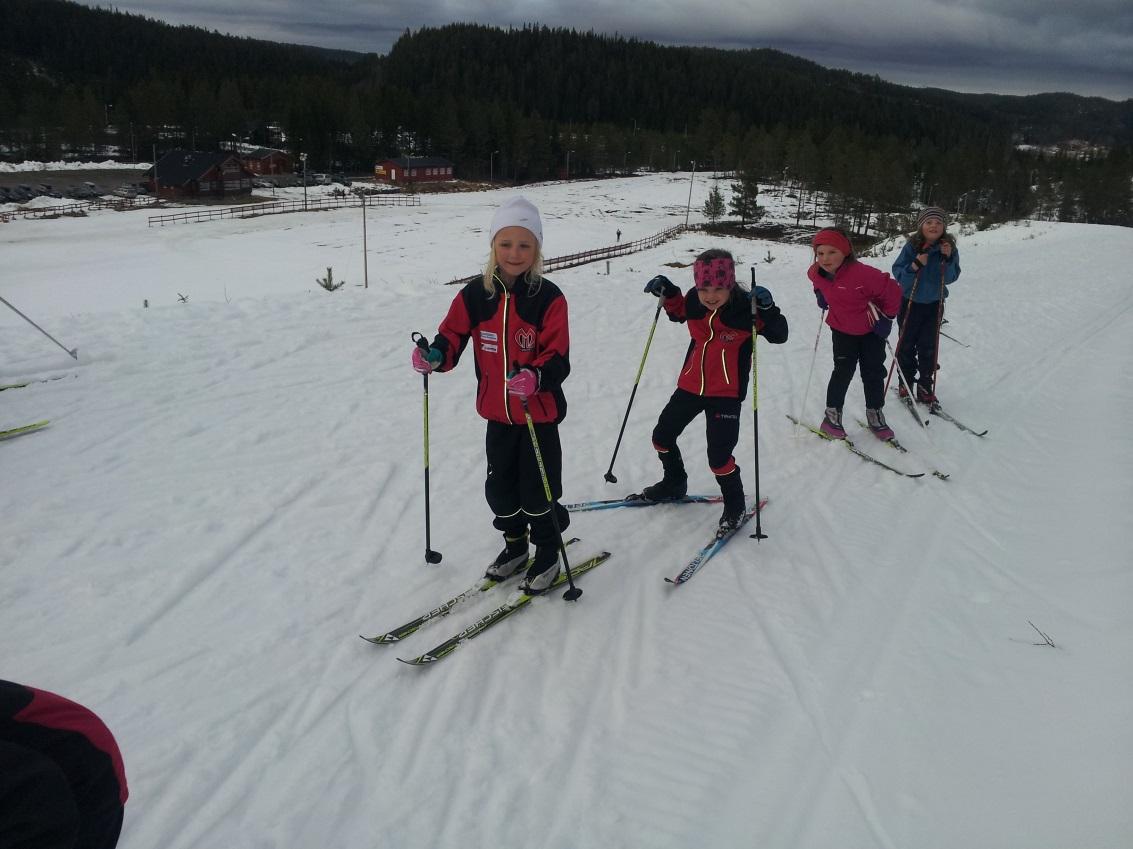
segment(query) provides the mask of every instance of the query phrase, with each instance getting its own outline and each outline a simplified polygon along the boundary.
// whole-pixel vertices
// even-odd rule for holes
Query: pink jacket
[[[816,291],[820,291],[829,306],[826,322],[831,328],[852,335],[864,335],[870,332],[875,321],[869,310],[869,304],[873,304],[879,313],[891,318],[896,316],[901,304],[902,291],[899,285],[889,274],[849,257],[831,278],[814,262],[807,273]]]

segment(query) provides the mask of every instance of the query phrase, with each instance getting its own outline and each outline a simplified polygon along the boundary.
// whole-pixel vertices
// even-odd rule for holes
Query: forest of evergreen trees
[[[665,47],[644,41],[533,26],[511,31],[475,25],[454,25],[403,34],[387,56],[346,53],[239,38],[58,0],[0,0],[0,159],[88,158],[112,151],[121,159],[146,161],[175,146],[213,150],[237,140],[306,152],[314,170],[368,172],[377,158],[431,154],[450,158],[460,177],[524,182],[564,176],[585,177],[641,168],[739,172],[749,183],[784,182],[797,193],[801,219],[809,198],[821,191],[844,223],[860,227],[876,216],[928,202],[993,221],[1029,215],[1060,220],[1133,225],[1133,104],[1059,94],[1020,98],[901,87],[867,75],[836,71],[776,51]],[[1073,149],[1059,144],[1072,138],[1090,144]]]

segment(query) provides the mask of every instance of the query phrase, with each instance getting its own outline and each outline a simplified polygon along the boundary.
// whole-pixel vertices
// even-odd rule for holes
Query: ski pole
[[[4,298],[0,296],[0,302],[2,302],[44,335],[70,355],[73,359],[77,360],[77,348],[73,349],[68,349],[61,343]]]
[[[760,540],[768,537],[762,532],[761,523],[760,471],[759,462],[758,392],[757,343],[758,306],[755,293],[756,283],[756,276],[755,267],[751,266],[751,273],[752,291],[751,295],[752,323],[752,397],[754,440],[754,466],[756,509],[756,531],[748,536]]]
[[[798,436],[798,422],[802,420],[802,417],[805,411],[811,380],[816,362],[818,346],[825,317],[827,310],[823,308],[820,315],[820,320],[814,346],[811,363],[801,407],[794,426],[793,435]]]
[[[946,333],[941,330],[939,335],[945,338],[947,338],[963,347],[968,348],[973,347],[969,344],[965,343]]]
[[[423,425],[424,471],[425,515],[425,559],[427,563],[434,564],[441,562],[442,554],[431,549],[430,473],[429,458],[429,373],[424,373],[423,378]],[[430,347],[422,333],[413,332],[411,338],[417,346],[427,352]]]
[[[890,369],[890,376],[891,378],[895,365],[899,383],[905,387],[909,399],[915,398],[911,388],[908,383],[903,371],[897,363],[897,355],[895,350],[886,337],[884,341],[887,349],[892,359]],[[920,417],[920,415],[915,413],[915,405],[910,408],[921,428],[927,434],[927,422]],[[875,321],[878,319],[878,312],[873,304],[869,303],[868,308]],[[900,339],[899,337],[898,348],[900,344]],[[909,404],[914,404],[911,400]]]
[[[901,350],[916,290],[919,282],[920,271],[919,268],[914,277],[914,282],[911,288],[908,298],[903,301],[902,310],[904,315],[903,320],[899,320],[899,331],[896,352]],[[896,354],[894,354],[883,391],[887,393],[890,385],[894,369],[899,366]],[[901,380],[906,383],[906,390],[908,391],[907,381],[902,376]]]
[[[520,396],[530,437],[540,474],[552,521],[558,540],[560,552],[563,560],[569,588],[563,595],[564,600],[575,601],[582,595],[582,590],[575,587],[558,517],[546,470],[532,418],[529,411],[528,402],[526,396]]]
[[[609,467],[604,476],[605,481],[609,483],[618,483],[617,478],[613,473],[613,469],[616,458],[636,393],[659,317],[662,307],[662,299],[658,297],[658,303],[650,329],[642,358],[639,365],[627,407],[619,433]]]
[[[938,303],[936,330],[936,336],[934,348],[934,360],[932,378],[932,393],[935,397],[936,391],[937,378],[939,369],[939,342],[942,329],[945,294],[945,285],[944,281],[946,260],[942,259],[940,265],[940,299]]]

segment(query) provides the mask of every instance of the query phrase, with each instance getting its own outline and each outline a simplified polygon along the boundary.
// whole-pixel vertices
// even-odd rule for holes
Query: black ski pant
[[[527,424],[511,425],[489,420],[486,431],[487,476],[485,483],[486,500],[495,515],[493,526],[509,537],[519,537],[530,528],[530,541],[536,545],[558,545],[558,540]],[[561,530],[569,525],[570,515],[558,502],[562,494],[561,474],[562,456],[557,423],[541,423],[534,426]]]
[[[861,335],[853,335],[831,328],[834,368],[827,387],[826,406],[842,410],[849,385],[859,364],[867,409],[881,409],[884,404],[884,384],[886,376],[885,357],[885,340],[871,332]]]
[[[898,315],[899,343],[897,354],[898,365],[910,389],[916,381],[926,391],[931,391],[934,384],[934,372],[938,362],[939,322],[944,315],[939,302],[919,303],[904,300]]]
[[[706,396],[700,396],[678,388],[662,410],[652,435],[654,448],[670,450],[676,446],[678,437],[697,415],[704,413],[706,434],[708,464],[715,474],[728,474],[734,464],[733,452],[739,437],[741,400],[737,398]]]

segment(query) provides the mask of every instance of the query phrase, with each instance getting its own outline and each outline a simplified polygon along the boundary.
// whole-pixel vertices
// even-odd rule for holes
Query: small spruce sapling
[[[345,281],[340,281],[336,283],[333,278],[333,271],[332,267],[327,267],[326,278],[316,278],[316,283],[329,292],[335,291],[345,285]]]

